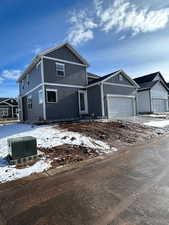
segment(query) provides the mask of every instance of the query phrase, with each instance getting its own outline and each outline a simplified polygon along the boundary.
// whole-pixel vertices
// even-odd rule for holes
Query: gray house
[[[31,63],[18,79],[19,87],[19,91],[20,119],[26,121],[49,120],[72,120],[81,118],[85,116],[92,116],[96,118],[112,118],[122,116],[131,116],[136,114],[136,95],[138,86],[135,81],[130,78],[124,71],[120,70],[104,76],[102,77],[91,73],[87,73],[88,63],[69,43],[63,43],[63,44],[56,46],[41,53],[36,56]]]
[[[18,110],[18,102],[16,98],[0,98],[0,119],[7,118],[17,118]]]
[[[138,83],[138,84],[140,87],[138,90],[138,99],[137,103],[138,112],[141,113],[149,113],[164,112],[168,111],[168,92],[169,90],[167,84],[164,79],[160,72],[156,72],[151,74],[150,74],[133,79]]]

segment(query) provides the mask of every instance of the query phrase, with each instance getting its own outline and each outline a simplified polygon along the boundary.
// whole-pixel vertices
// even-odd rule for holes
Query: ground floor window
[[[28,109],[32,109],[32,95],[29,95],[27,98],[27,103]]]
[[[0,116],[1,118],[6,117],[8,117],[8,108],[0,108]]]
[[[41,90],[40,89],[38,93],[39,99],[39,104],[42,104],[43,102],[43,91]]]
[[[57,90],[55,89],[47,89],[46,91],[47,103],[56,103],[58,99],[57,92]]]
[[[88,109],[87,96],[87,91],[83,90],[79,90],[78,95],[79,93],[79,112],[82,113],[88,113]]]

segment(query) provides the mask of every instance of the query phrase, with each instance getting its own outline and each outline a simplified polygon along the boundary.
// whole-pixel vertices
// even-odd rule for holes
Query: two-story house
[[[136,114],[136,95],[138,86],[124,71],[120,70],[101,77],[95,74],[87,73],[88,63],[69,43],[64,43],[42,52],[35,57],[31,63],[18,79],[19,87],[20,116],[21,120],[27,121],[50,120],[72,120],[81,118],[84,115],[91,115],[97,118],[110,118],[118,116],[131,116]]]

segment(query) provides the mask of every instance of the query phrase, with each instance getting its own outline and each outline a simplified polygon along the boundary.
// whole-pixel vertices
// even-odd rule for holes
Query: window
[[[65,65],[60,63],[56,63],[56,75],[59,76],[64,76],[65,74]]]
[[[88,113],[88,109],[87,96],[87,92],[82,90],[79,90],[78,94],[79,98],[79,110],[80,114],[84,114]]]
[[[42,104],[43,102],[43,91],[41,90],[40,89],[38,93],[39,99],[39,104]]]
[[[8,108],[0,108],[0,118],[8,117]]]
[[[119,78],[120,79],[118,80],[123,81],[123,77],[120,73]]]
[[[85,111],[85,98],[84,93],[80,93],[80,109],[81,111]]]
[[[22,80],[21,87],[22,85],[22,89],[24,89],[24,80]]]
[[[48,89],[46,90],[47,96],[47,103],[56,103],[57,101],[57,90],[55,89]]]
[[[32,109],[32,96],[30,94],[27,98],[27,103],[28,109]]]
[[[27,85],[28,87],[29,85],[29,75],[28,73],[26,77]]]

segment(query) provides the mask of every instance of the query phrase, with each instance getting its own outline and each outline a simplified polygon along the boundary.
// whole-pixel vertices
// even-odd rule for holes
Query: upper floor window
[[[24,78],[21,83],[22,89],[24,89]]]
[[[29,85],[29,75],[28,73],[26,77],[27,85],[28,87]]]
[[[65,76],[65,65],[61,63],[56,63],[56,75],[59,76]]]
[[[123,81],[123,77],[120,73],[119,78],[120,79],[118,80]]]

